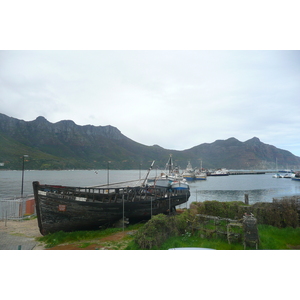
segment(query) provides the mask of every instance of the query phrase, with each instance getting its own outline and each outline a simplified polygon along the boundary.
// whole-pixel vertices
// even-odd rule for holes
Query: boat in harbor
[[[274,178],[292,178],[294,174],[294,171],[291,169],[282,170],[278,170],[278,161],[276,157],[276,167],[277,173],[272,176]]]
[[[294,173],[294,171],[290,169],[285,169],[287,170],[280,170],[278,171],[279,173],[292,174]]]
[[[293,173],[289,172],[285,173],[285,175],[282,171],[280,174],[280,170],[278,173],[273,175],[272,177],[275,178],[287,178],[289,179],[293,177]]]
[[[171,183],[171,189],[177,190],[188,189],[189,189],[189,185],[184,179],[180,180],[182,179],[178,180],[180,179],[176,180],[173,180]]]
[[[276,178],[283,178],[283,175],[282,175],[278,173],[276,174],[275,174],[271,177]]]
[[[207,178],[207,174],[202,167],[202,160],[199,161],[201,162],[199,170],[195,170],[195,180],[206,180]]]
[[[295,172],[297,173],[292,174],[291,179],[296,181],[300,181],[300,172]]]
[[[148,185],[152,185],[156,187],[160,187],[176,189],[189,189],[189,186],[185,179],[184,179],[182,175],[180,175],[178,167],[174,167],[173,159],[172,158],[172,154],[171,154],[166,164],[165,171],[158,176],[151,178],[147,179],[147,181]]]
[[[206,172],[204,172],[200,170],[198,171],[196,171],[195,174],[195,180],[205,180],[207,179],[207,175]]]
[[[182,174],[183,178],[185,178],[187,180],[195,180],[195,174],[194,169],[193,169],[191,164],[189,160],[186,168]]]
[[[213,176],[227,176],[229,175],[229,171],[227,169],[223,168],[219,169],[218,169],[213,172],[212,172],[208,175]]]
[[[42,235],[62,231],[66,231],[91,230],[98,229],[102,226],[110,226],[120,220],[128,219],[130,221],[149,219],[153,215],[162,213],[169,214],[176,211],[176,206],[180,205],[188,201],[190,194],[189,187],[184,189],[168,187],[160,187],[153,185],[148,185],[147,180],[150,170],[153,166],[153,162],[145,179],[141,183],[141,180],[124,182],[92,187],[74,187],[58,185],[53,185],[41,184],[37,181],[33,181],[33,188],[39,229]]]

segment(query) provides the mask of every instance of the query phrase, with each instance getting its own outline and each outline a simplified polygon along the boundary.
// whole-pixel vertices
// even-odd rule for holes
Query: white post
[[[124,214],[124,189],[123,192],[122,198],[123,204],[123,233],[124,231],[124,221],[125,223]]]

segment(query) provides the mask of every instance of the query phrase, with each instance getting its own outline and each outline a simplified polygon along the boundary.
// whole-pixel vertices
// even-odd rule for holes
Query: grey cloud
[[[300,143],[296,140],[299,133],[300,58],[299,51],[0,51],[0,110],[7,115],[26,120],[33,120],[39,115],[43,115],[51,122],[56,122],[62,119],[72,119],[76,124],[111,125],[116,126],[128,137],[138,142],[148,145],[158,144],[169,149],[186,149],[205,142],[212,142],[217,139],[225,139],[233,136],[243,141],[257,136],[264,142],[286,149],[300,156]]]

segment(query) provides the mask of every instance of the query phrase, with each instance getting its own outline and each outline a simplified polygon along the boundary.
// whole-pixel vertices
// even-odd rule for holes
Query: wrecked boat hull
[[[95,187],[91,188],[71,187],[52,185],[41,185],[36,180],[33,185],[39,229],[42,235],[62,231],[92,230],[97,229],[103,226],[109,226],[116,222],[124,217],[130,220],[146,219],[154,215],[161,213],[168,213],[174,211],[175,207],[188,201],[190,194],[189,190],[172,190],[164,188],[139,187],[97,188]]]

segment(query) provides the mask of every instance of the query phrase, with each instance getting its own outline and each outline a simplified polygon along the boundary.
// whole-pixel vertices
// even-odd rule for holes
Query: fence
[[[259,239],[257,227],[257,222],[256,218],[252,215],[245,214],[242,219],[238,220],[234,220],[229,218],[221,218],[219,217],[200,214],[197,214],[197,224],[195,229],[200,231],[206,238],[227,236],[226,237],[229,244],[233,241],[239,241],[243,242],[244,248],[245,250],[247,245],[250,246],[254,245],[258,250]]]
[[[25,217],[36,214],[35,205],[35,201],[33,197],[34,196],[28,196],[25,198],[3,199],[0,199],[0,220],[21,220]]]

